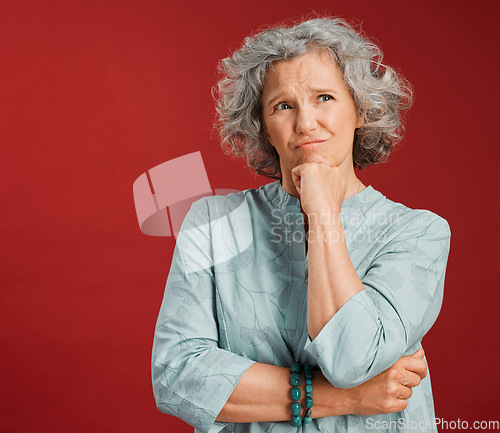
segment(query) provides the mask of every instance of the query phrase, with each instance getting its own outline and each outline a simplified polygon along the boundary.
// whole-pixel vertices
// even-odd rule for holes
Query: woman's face
[[[352,150],[355,129],[363,125],[356,115],[354,101],[346,86],[339,68],[326,50],[308,52],[291,60],[277,62],[268,71],[265,77],[262,99],[263,107],[263,120],[269,141],[279,154],[282,176],[291,176],[290,172],[295,167],[305,162],[321,162],[353,171]]]

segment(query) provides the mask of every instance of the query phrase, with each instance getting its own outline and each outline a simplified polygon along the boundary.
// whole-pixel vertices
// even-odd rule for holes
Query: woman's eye
[[[284,102],[278,104],[274,107],[274,111],[279,111],[289,109],[292,107],[290,105]]]
[[[324,102],[335,99],[330,95],[324,94],[326,95],[322,95],[318,98],[320,98],[320,101]]]

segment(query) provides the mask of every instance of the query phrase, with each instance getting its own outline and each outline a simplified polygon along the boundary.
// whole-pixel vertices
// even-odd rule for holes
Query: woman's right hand
[[[427,363],[423,360],[424,352],[422,347],[416,352],[409,356],[403,356],[393,365],[382,373],[378,375],[366,382],[350,390],[351,397],[354,405],[354,410],[353,414],[368,415],[385,414],[404,410],[407,406],[407,399],[411,397],[412,393],[412,388],[419,385],[421,380],[427,375]]]

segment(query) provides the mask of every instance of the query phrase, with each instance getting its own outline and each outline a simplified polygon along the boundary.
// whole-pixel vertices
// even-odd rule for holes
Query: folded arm
[[[333,385],[343,388],[351,388],[364,382],[384,371],[392,365],[404,354],[419,347],[422,338],[437,318],[442,302],[445,272],[449,248],[450,236],[449,226],[445,220],[429,212],[405,224],[398,235],[389,240],[373,260],[366,274],[361,279],[354,269],[349,257],[339,216],[327,219],[328,225],[310,225],[309,257],[308,324],[310,338],[304,349],[317,359],[322,372]]]
[[[313,387],[314,404],[312,417],[316,418],[352,414],[368,415],[403,411],[407,405],[406,399],[411,397],[413,387],[418,386],[420,382],[427,374],[427,367],[423,357],[423,349],[420,349],[417,353],[401,358],[389,369],[363,384],[351,389],[342,389],[332,386],[319,370],[314,372]],[[216,420],[230,422],[255,422],[290,421],[290,369],[255,362],[244,374],[218,416]],[[304,402],[305,390],[304,379],[301,383],[302,398],[301,402],[302,412],[301,416],[305,415]]]

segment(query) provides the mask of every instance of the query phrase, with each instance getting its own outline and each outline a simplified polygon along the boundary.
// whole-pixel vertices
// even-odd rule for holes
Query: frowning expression
[[[352,152],[355,129],[361,126],[362,122],[356,115],[354,101],[345,83],[341,72],[327,51],[324,49],[311,51],[290,60],[276,62],[266,73],[262,97],[263,111],[263,119],[268,139],[280,156],[280,163],[283,176],[287,176],[295,166],[308,161],[322,162],[334,166],[344,167],[353,170]]]

